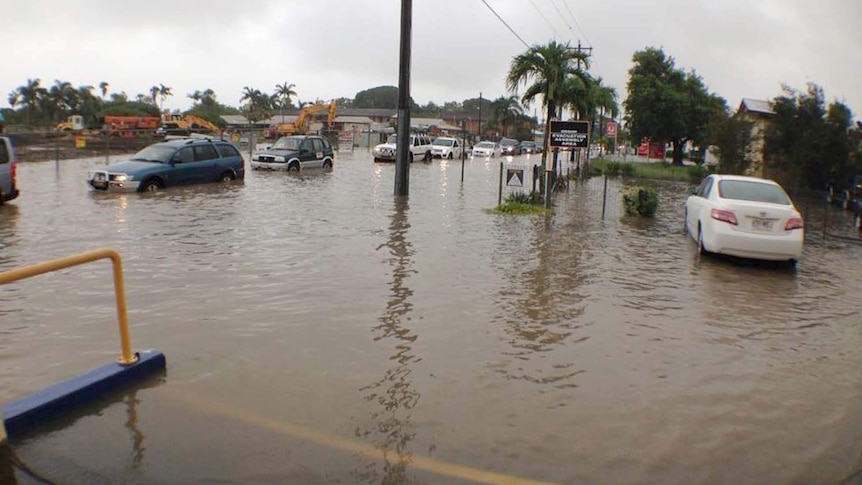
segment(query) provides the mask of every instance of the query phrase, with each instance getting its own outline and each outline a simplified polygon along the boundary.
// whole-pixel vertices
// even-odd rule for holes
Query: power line
[[[560,37],[558,33],[554,27],[548,19],[542,12],[533,0],[530,0],[530,2],[539,14],[544,20],[554,33],[555,39]]]
[[[525,42],[513,29],[487,2],[486,0],[481,0],[485,5],[507,28],[522,44],[529,49],[530,45]]]
[[[565,18],[563,14],[557,6],[555,1],[554,0],[550,0],[550,2],[552,6],[555,10],[563,22],[572,33],[574,33],[573,29],[569,23]]]
[[[588,39],[584,31],[579,24],[565,0],[561,0],[563,4],[568,12],[574,24],[575,24],[589,46],[592,46],[592,42]]]

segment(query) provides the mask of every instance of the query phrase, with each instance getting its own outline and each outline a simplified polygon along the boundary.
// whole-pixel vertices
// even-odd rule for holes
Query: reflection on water
[[[380,246],[377,250],[388,250],[392,276],[389,284],[390,296],[378,325],[372,328],[373,340],[390,344],[393,350],[389,360],[392,364],[380,379],[359,389],[364,399],[376,405],[369,420],[376,426],[372,429],[357,430],[356,435],[370,441],[383,452],[383,477],[378,476],[375,464],[368,464],[364,470],[354,472],[358,480],[369,483],[408,483],[407,467],[411,456],[408,446],[415,436],[410,424],[411,412],[418,402],[421,395],[413,387],[411,380],[412,365],[422,360],[412,352],[412,346],[418,337],[407,325],[413,305],[409,300],[413,293],[407,285],[408,279],[417,273],[411,268],[414,249],[407,237],[410,225],[408,221],[409,204],[407,197],[396,197],[389,227],[388,241]]]

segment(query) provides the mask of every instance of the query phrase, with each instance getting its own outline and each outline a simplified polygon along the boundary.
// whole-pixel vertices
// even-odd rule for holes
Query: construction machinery
[[[167,114],[163,116],[161,129],[158,131],[166,135],[189,135],[193,133],[209,133],[217,135],[221,133],[221,129],[213,123],[199,116],[191,114],[184,115],[183,114]]]
[[[160,117],[130,116],[104,116],[103,133],[112,136],[119,136],[130,137],[137,133],[155,130],[159,125],[160,121]]]
[[[70,115],[66,121],[60,123],[55,127],[56,131],[81,131],[87,128],[86,127],[84,121],[84,117],[81,115]]]
[[[328,103],[317,103],[303,107],[300,111],[296,119],[293,123],[280,123],[270,128],[269,132],[275,137],[298,134],[306,134],[309,127],[309,119],[314,115],[323,111],[327,111],[326,126],[326,130],[332,130],[334,121],[336,116],[337,106],[336,101],[333,100]]]

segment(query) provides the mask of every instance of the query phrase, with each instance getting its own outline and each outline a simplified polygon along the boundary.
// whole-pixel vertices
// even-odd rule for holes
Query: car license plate
[[[773,226],[773,220],[768,219],[756,218],[752,218],[752,229],[759,231],[771,231]]]

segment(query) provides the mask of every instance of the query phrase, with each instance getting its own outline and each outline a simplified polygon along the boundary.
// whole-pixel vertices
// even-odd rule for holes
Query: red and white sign
[[[610,121],[606,123],[606,128],[605,132],[608,137],[614,137],[614,139],[617,135],[617,125],[614,121]]]

